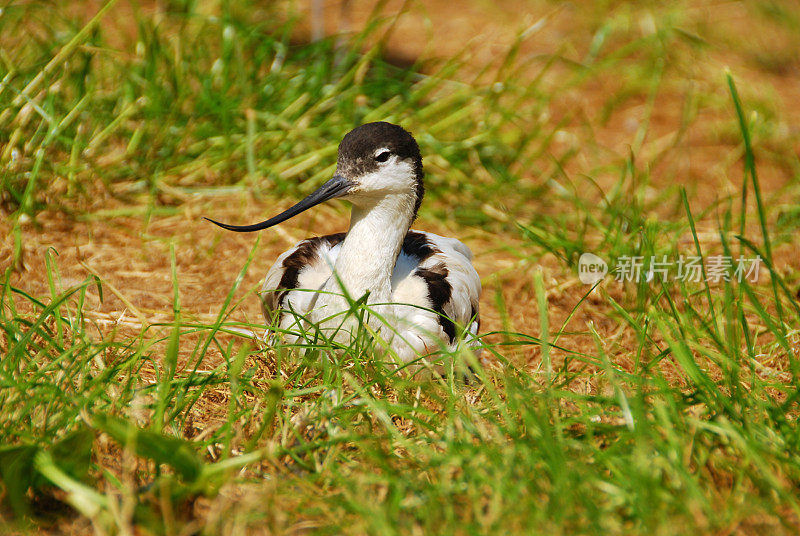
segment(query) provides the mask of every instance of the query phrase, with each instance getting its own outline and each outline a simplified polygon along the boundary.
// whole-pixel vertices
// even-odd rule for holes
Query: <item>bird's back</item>
[[[471,262],[472,254],[461,241],[425,232],[411,230],[407,233],[392,274],[392,303],[404,305],[394,306],[394,316],[391,321],[400,338],[391,344],[401,360],[408,361],[420,354],[426,354],[439,348],[443,344],[454,349],[461,341],[461,326],[467,326],[466,338],[472,340],[477,334],[479,326],[479,310],[480,280]],[[267,274],[262,291],[262,304],[265,317],[269,325],[278,320],[277,326],[283,330],[297,330],[300,316],[307,316],[316,306],[319,296],[315,291],[321,290],[332,275],[345,233],[305,239],[280,256]]]

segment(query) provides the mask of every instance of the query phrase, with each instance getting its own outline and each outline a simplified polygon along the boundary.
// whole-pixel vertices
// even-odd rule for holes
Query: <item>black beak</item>
[[[315,206],[328,200],[344,196],[355,185],[350,181],[342,176],[337,174],[319,188],[297,204],[280,214],[262,222],[250,225],[238,226],[221,223],[207,218],[203,218],[214,224],[227,230],[239,232],[249,232],[262,230],[271,227],[289,219]]]

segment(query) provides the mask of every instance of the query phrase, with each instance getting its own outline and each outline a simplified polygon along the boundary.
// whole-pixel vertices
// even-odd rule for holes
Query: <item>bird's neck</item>
[[[397,194],[384,197],[372,204],[354,205],[349,230],[343,242],[334,267],[336,274],[352,298],[357,299],[370,292],[370,302],[374,303],[391,301],[391,277],[405,237],[410,227],[413,217],[414,197]]]

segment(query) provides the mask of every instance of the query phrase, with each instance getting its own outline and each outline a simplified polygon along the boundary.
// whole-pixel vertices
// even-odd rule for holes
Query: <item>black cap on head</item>
[[[375,158],[375,152],[381,148],[385,148],[401,158],[412,162],[416,179],[416,199],[414,211],[415,216],[420,205],[424,194],[422,159],[418,144],[410,133],[398,125],[382,121],[364,124],[352,130],[344,136],[339,146],[337,172],[347,177],[354,178],[367,173],[375,171],[379,168],[379,163]]]

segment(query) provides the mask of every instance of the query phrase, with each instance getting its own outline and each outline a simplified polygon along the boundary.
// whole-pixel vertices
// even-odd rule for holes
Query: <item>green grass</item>
[[[332,39],[306,45],[291,42],[294,23],[257,4],[223,2],[216,16],[205,15],[204,2],[175,1],[160,19],[134,8],[133,37],[113,34],[103,23],[78,23],[52,5],[7,5],[0,20],[0,193],[10,232],[0,298],[0,501],[0,528],[27,533],[64,528],[110,534],[217,534],[298,532],[392,534],[422,533],[649,534],[794,532],[800,515],[800,432],[797,425],[800,381],[800,307],[794,294],[800,275],[778,255],[797,244],[798,163],[776,126],[752,114],[751,105],[771,111],[775,104],[751,101],[731,74],[713,73],[718,85],[689,96],[671,149],[642,160],[658,93],[672,91],[690,62],[712,45],[690,32],[686,5],[662,9],[657,32],[639,35],[629,29],[650,8],[608,7],[575,22],[594,36],[578,62],[568,48],[545,59],[524,54],[522,40],[485,70],[447,57],[430,76],[431,64],[398,67],[384,60],[379,39],[391,21],[376,21],[341,47]],[[333,171],[337,139],[358,123],[380,119],[401,122],[417,134],[425,157],[428,200],[419,216],[423,222],[459,225],[460,238],[492,236],[493,248],[477,259],[516,258],[513,270],[482,274],[503,328],[483,334],[484,362],[467,352],[438,352],[445,377],[424,378],[393,367],[366,332],[345,347],[309,330],[297,345],[266,344],[244,333],[264,326],[243,322],[240,311],[257,298],[243,283],[262,245],[256,239],[229,292],[209,320],[193,310],[178,274],[178,252],[196,247],[192,238],[170,241],[172,308],[134,330],[102,330],[96,323],[94,299],[120,292],[95,274],[80,282],[62,277],[57,254],[48,250],[41,273],[24,272],[24,245],[40,218],[61,212],[67,219],[111,226],[115,217],[138,217],[145,223],[180,214],[186,199],[251,194],[257,203],[299,197]],[[566,302],[550,295],[553,286],[575,279],[577,258],[587,249],[613,262],[623,256],[761,256],[770,277],[757,282],[692,283],[672,280],[579,287]],[[699,208],[693,198],[699,185],[679,187],[655,175],[658,164],[684,149],[686,131],[716,128],[735,147],[719,158],[743,159],[744,176],[729,176],[741,193]],[[610,76],[625,86],[597,112],[604,123],[630,99],[643,98],[643,117],[632,134],[629,155],[615,155],[575,110],[557,114],[559,93],[578,92]],[[757,165],[764,160],[789,169],[791,181],[767,192],[760,184]],[[501,287],[513,277],[530,295],[509,297]],[[710,127],[698,120],[700,109],[725,115]],[[525,329],[513,324],[514,307],[525,309]],[[562,144],[563,131],[581,133],[578,142]],[[582,157],[592,163],[587,173],[574,171]],[[577,332],[568,319],[590,318]],[[352,314],[365,314],[365,306],[355,299]],[[762,9],[769,21],[782,10]],[[30,39],[12,29],[28,27]]]

